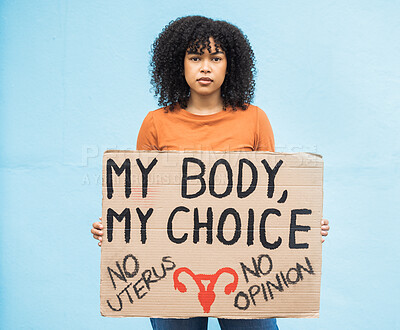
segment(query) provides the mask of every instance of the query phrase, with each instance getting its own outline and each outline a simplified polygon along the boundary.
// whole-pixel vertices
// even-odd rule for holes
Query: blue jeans
[[[194,317],[196,318],[182,319],[174,319],[152,318],[150,319],[152,326],[154,330],[207,330],[208,317]],[[221,330],[278,330],[276,319],[272,318],[273,319],[218,319]]]

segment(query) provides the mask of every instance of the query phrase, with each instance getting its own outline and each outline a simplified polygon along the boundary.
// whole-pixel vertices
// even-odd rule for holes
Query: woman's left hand
[[[321,238],[323,243],[325,241],[324,236],[327,236],[328,234],[329,228],[330,230],[329,221],[326,219],[322,219],[321,222],[321,236],[322,236]]]

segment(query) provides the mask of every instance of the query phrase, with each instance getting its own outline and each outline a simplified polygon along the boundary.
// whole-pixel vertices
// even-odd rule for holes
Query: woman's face
[[[196,94],[203,96],[209,96],[217,94],[220,95],[221,91],[220,90],[225,78],[227,65],[227,59],[225,53],[222,49],[216,50],[215,46],[214,39],[210,37],[210,52],[206,49],[203,50],[203,54],[196,52],[194,53],[187,50],[184,60],[184,74],[186,81],[190,87],[191,95]]]

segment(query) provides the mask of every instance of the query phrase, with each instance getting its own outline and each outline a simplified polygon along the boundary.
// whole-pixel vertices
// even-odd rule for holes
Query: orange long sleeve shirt
[[[239,109],[235,111],[230,108],[224,111],[209,115],[199,115],[193,114],[183,109],[178,106],[173,112],[165,112],[164,108],[157,109],[148,113],[143,122],[138,135],[136,150],[200,150],[223,151],[275,151],[273,132],[269,121],[264,111],[253,105],[249,105],[248,109],[244,110]]]

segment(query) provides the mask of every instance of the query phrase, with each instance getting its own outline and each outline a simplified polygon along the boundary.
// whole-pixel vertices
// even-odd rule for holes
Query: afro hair
[[[230,106],[235,110],[239,108],[245,110],[254,97],[255,81],[255,59],[253,51],[247,38],[239,28],[225,21],[215,20],[201,16],[185,16],[171,22],[166,26],[153,43],[151,51],[152,58],[150,63],[151,81],[155,95],[158,99],[159,105],[165,107],[167,111],[173,111],[176,102],[183,108],[187,107],[190,94],[190,89],[184,77],[184,60],[187,50],[203,53],[204,49],[210,50],[210,38],[213,38],[217,49],[221,49],[225,52],[227,59],[227,73],[221,88],[221,94],[223,101],[223,108]]]

